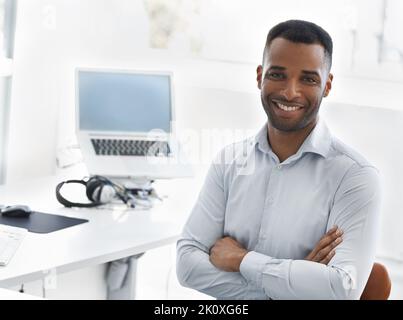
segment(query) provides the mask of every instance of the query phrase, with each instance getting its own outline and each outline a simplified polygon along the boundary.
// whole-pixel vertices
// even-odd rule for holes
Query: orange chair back
[[[374,263],[373,267],[366,285],[360,299],[363,300],[388,300],[391,290],[391,281],[387,269],[382,264],[378,263]]]

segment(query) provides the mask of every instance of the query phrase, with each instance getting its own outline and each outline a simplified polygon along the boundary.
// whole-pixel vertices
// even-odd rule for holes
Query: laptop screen
[[[155,129],[159,129],[170,134],[171,108],[171,78],[169,74],[150,74],[118,72],[92,71],[81,71],[78,72],[78,80],[79,126],[80,130],[93,131],[146,132]]]

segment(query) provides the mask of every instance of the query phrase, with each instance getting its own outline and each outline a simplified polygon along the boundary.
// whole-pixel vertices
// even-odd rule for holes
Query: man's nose
[[[291,80],[286,82],[284,87],[281,91],[281,93],[288,101],[292,101],[292,100],[301,96],[299,85],[294,81]]]

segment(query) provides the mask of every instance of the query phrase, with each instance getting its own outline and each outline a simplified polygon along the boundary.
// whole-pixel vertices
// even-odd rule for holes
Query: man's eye
[[[281,79],[285,76],[283,74],[279,73],[271,72],[273,73],[269,73],[268,76],[268,78],[275,79]]]
[[[309,77],[304,77],[303,80],[305,82],[307,82],[311,84],[316,84],[317,82],[317,80],[313,78]]]

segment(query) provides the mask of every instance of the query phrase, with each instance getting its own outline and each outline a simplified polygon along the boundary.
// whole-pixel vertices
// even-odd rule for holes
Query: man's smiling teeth
[[[278,103],[276,103],[278,107],[282,110],[287,111],[295,111],[301,109],[301,107],[297,106],[286,106],[282,104]]]

